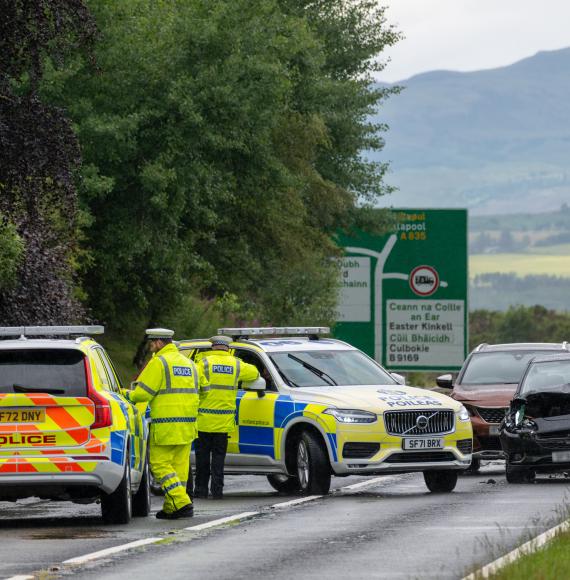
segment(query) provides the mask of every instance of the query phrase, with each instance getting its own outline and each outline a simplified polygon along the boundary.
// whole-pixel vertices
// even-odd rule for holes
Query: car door
[[[237,395],[236,429],[230,440],[231,447],[228,447],[227,465],[239,463],[239,465],[249,465],[261,469],[265,466],[273,464],[277,458],[276,451],[279,446],[279,435],[275,429],[276,406],[279,396],[278,390],[260,353],[244,348],[235,348],[234,355],[243,361],[255,366],[267,376],[267,390],[261,398],[256,392],[248,392],[240,388]]]
[[[142,473],[144,465],[145,449],[146,441],[142,415],[136,406],[127,401],[121,394],[121,386],[116,372],[107,354],[102,347],[96,347],[95,352],[103,366],[107,382],[109,394],[119,406],[127,427],[125,435],[130,439],[130,460],[131,468],[138,473],[133,473],[133,479],[137,480]],[[120,425],[115,424],[116,418],[114,417],[114,428],[121,432]]]

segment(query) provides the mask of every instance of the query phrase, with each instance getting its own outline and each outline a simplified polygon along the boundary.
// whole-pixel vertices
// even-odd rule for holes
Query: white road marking
[[[397,481],[402,477],[398,476],[380,476],[368,480],[342,487],[339,491],[352,491],[361,489],[373,486],[379,483],[391,483]]]
[[[143,539],[125,544],[109,548],[81,556],[69,559],[62,562],[64,564],[70,564],[74,565],[81,564],[110,555],[131,549],[155,543],[164,540],[164,538],[154,537]]]
[[[503,556],[488,564],[463,578],[463,580],[476,580],[485,579],[507,565],[515,561],[524,555],[533,553],[550,541],[559,533],[568,531],[570,528],[570,521],[566,521],[550,529]]]
[[[31,575],[17,575],[6,579],[9,580],[34,580],[35,577]]]
[[[251,518],[257,515],[260,515],[261,512],[245,512],[238,514],[221,518],[214,520],[201,524],[184,528],[182,529],[189,531],[199,531],[207,529],[228,523],[240,521]]]
[[[311,495],[293,500],[282,502],[268,506],[275,509],[282,509],[286,508],[300,504],[316,500],[325,497],[322,495]]]

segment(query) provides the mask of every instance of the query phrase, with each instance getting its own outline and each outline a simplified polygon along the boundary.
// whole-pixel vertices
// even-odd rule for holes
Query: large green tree
[[[54,71],[44,89],[51,99],[67,105],[75,122],[85,159],[82,188],[83,209],[87,218],[84,286],[97,316],[114,320],[143,314],[153,322],[177,305],[181,296],[191,293],[208,298],[235,296],[237,316],[276,323],[307,322],[331,318],[336,298],[336,282],[334,232],[368,215],[357,206],[375,202],[386,190],[382,178],[386,167],[365,162],[362,151],[382,147],[379,129],[366,120],[387,93],[374,87],[371,76],[383,48],[397,41],[397,34],[385,23],[383,11],[364,1],[304,2],[269,0],[160,0],[88,0],[102,35],[96,51],[97,72],[80,58],[63,73]]]

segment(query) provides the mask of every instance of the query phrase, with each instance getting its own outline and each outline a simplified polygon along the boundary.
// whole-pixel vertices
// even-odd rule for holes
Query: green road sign
[[[358,347],[392,370],[413,371],[452,371],[460,368],[467,354],[468,342],[468,327],[467,210],[392,210],[398,214],[399,221],[394,231],[383,236],[374,236],[359,231],[350,236],[340,235],[340,244],[345,248],[345,257],[341,259],[341,287],[335,336]]]

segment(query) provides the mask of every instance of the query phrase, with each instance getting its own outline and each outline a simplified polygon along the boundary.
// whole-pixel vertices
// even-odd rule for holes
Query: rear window
[[[87,390],[84,361],[84,356],[81,351],[69,349],[43,349],[31,350],[18,349],[16,350],[0,350],[0,393],[28,392],[48,392],[55,395],[72,396],[86,396]]]

